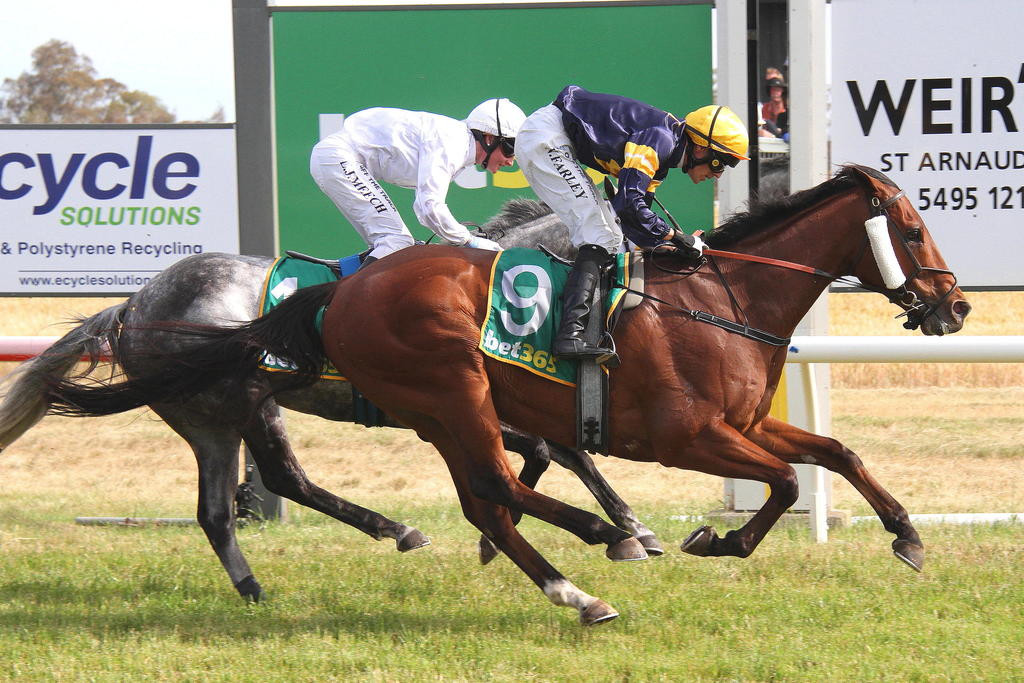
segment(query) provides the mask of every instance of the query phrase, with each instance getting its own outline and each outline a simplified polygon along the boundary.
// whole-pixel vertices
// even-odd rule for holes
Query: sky
[[[0,83],[5,78],[16,78],[32,67],[31,52],[53,38],[72,44],[78,53],[91,59],[98,77],[118,80],[129,88],[144,91],[159,98],[181,121],[208,119],[222,106],[228,123],[235,121],[232,18],[231,0],[0,0]],[[272,0],[271,5],[406,4],[413,0]],[[422,4],[459,4],[475,0],[417,0]]]
[[[79,54],[90,57],[98,77],[116,79],[131,89],[141,90],[158,97],[179,121],[209,119],[219,107],[223,107],[227,123],[235,121],[231,0],[0,0],[3,18],[0,25],[0,83],[5,78],[16,78],[32,66],[31,52],[53,38],[72,44]]]

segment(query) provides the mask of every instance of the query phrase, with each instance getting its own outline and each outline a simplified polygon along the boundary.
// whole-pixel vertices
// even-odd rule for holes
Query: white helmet
[[[502,138],[515,138],[526,117],[523,111],[516,105],[506,98],[488,99],[473,109],[464,121],[470,129]]]

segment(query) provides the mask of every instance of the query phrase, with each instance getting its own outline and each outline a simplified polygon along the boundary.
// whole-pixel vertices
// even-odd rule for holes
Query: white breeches
[[[338,209],[352,225],[371,249],[370,255],[378,259],[414,244],[415,240],[391,199],[354,153],[339,146],[322,147],[316,146],[311,153],[310,172],[317,185],[333,202]]]
[[[570,141],[563,127],[560,110],[552,104],[536,111],[527,118],[517,135],[515,148],[517,161],[531,187],[540,199],[547,203],[569,229],[572,243],[577,247],[586,244],[597,244],[612,253],[620,252],[623,240],[620,224],[609,202],[601,196],[590,178],[578,162]]]

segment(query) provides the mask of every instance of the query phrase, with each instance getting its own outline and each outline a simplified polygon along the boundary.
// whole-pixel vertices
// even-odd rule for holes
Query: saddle
[[[338,259],[324,259],[315,257],[295,251],[289,250],[285,252],[289,257],[328,267],[339,279],[355,272],[371,251],[368,249],[362,252]]]
[[[287,250],[288,259],[277,259],[268,271],[261,300],[260,314],[264,314],[298,288],[337,279],[354,273],[368,254],[369,250],[338,259],[324,259],[293,251]],[[349,382],[353,413],[352,422],[369,427],[383,427],[389,422],[386,414],[364,396],[355,385]],[[263,368],[270,371],[287,371],[287,366],[276,364],[276,358],[264,358]],[[346,380],[332,367],[324,375],[324,379]],[[280,271],[287,266],[287,275],[294,280],[286,286],[282,285]],[[295,268],[295,261],[307,262],[320,267],[307,266],[308,270],[301,268]],[[329,270],[329,275],[323,271],[323,266]]]

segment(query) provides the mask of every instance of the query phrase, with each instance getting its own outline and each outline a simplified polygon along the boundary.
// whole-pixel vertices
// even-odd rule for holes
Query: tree
[[[29,124],[114,123],[173,123],[176,118],[156,97],[142,91],[130,90],[122,83],[110,78],[98,79],[90,58],[84,55],[80,56],[71,44],[56,40],[51,40],[33,50],[33,68],[15,79],[5,78],[0,89],[0,122]]]

